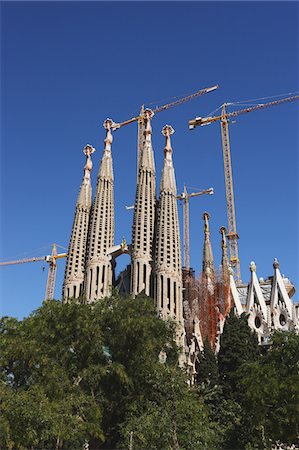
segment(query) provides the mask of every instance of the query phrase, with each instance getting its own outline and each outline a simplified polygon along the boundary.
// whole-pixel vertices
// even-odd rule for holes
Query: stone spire
[[[225,227],[221,227],[220,229],[221,239],[222,257],[221,262],[222,269],[222,273],[227,273],[229,266],[228,253],[227,248],[227,244],[226,235],[227,231]]]
[[[167,125],[163,128],[162,133],[166,138],[166,143],[164,151],[164,164],[160,186],[160,192],[157,215],[156,238],[154,269],[155,273],[154,280],[154,296],[158,310],[163,318],[173,317],[179,325],[178,330],[178,343],[183,346],[183,308],[181,260],[180,237],[176,193],[176,186],[174,170],[172,159],[172,151],[170,137],[174,132],[171,126]]]
[[[111,262],[108,256],[108,251],[114,244],[114,182],[112,160],[111,146],[113,138],[111,132],[112,120],[108,119],[102,124],[106,130],[106,137],[104,141],[104,150],[98,174],[96,193],[92,209],[89,231],[88,246],[86,265],[85,290],[85,295],[87,302],[91,302],[95,300],[109,296],[111,292],[112,278],[113,272]]]
[[[154,113],[147,108],[144,112],[144,143],[139,163],[139,169],[133,220],[131,256],[132,258],[131,283],[131,292],[134,297],[141,292],[144,291],[146,295],[150,295],[151,291],[151,282],[152,260],[154,231],[156,198],[156,180],[154,159],[151,136],[152,136],[151,121]]]
[[[70,298],[77,298],[83,295],[83,287],[86,251],[88,227],[92,200],[92,190],[90,176],[92,168],[91,154],[96,150],[89,144],[84,147],[83,151],[86,156],[86,163],[84,167],[84,175],[77,200],[74,219],[69,246],[64,279],[63,288],[63,297],[64,301]]]
[[[214,272],[214,263],[212,249],[210,238],[209,220],[210,216],[206,211],[203,215],[204,223],[204,232],[205,236],[204,240],[203,259],[203,273],[209,276],[211,276]]]

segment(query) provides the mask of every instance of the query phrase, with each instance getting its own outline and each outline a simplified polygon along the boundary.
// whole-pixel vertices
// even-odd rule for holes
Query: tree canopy
[[[87,440],[91,449],[184,449],[239,449],[270,448],[278,440],[288,444],[294,443],[298,434],[298,405],[299,391],[298,368],[299,336],[293,333],[274,333],[272,346],[265,352],[261,352],[255,336],[248,327],[246,317],[238,318],[231,314],[227,320],[221,338],[219,354],[215,356],[207,340],[197,362],[198,375],[195,385],[189,386],[187,373],[178,367],[178,349],[175,342],[175,324],[159,318],[152,300],[142,295],[134,299],[114,296],[91,305],[83,304],[73,301],[67,304],[56,301],[49,301],[22,321],[7,317],[0,319],[0,388],[1,392],[0,417],[0,446],[4,449],[80,449]]]
[[[214,445],[216,434],[208,422],[207,408],[193,389],[188,387],[186,375],[178,367],[178,351],[174,339],[175,329],[173,323],[164,321],[157,316],[152,300],[143,296],[135,299],[115,296],[92,305],[74,303],[62,304],[57,301],[44,302],[43,306],[22,321],[6,317],[1,320],[0,337],[1,368],[1,448],[67,448],[82,448],[83,442],[88,441],[91,448],[122,448],[131,438],[135,448],[161,448],[161,442],[167,448],[208,448]],[[167,360],[161,364],[159,356],[162,351]],[[194,429],[194,422],[199,425]]]

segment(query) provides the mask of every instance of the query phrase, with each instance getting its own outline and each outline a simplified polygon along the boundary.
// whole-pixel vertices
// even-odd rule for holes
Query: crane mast
[[[222,106],[221,123],[222,146],[223,154],[224,171],[226,194],[227,211],[228,223],[228,230],[227,237],[229,241],[230,249],[230,263],[234,271],[234,276],[238,284],[241,283],[240,263],[238,255],[238,241],[239,237],[237,233],[234,195],[233,182],[231,158],[228,124],[225,105]]]
[[[190,239],[189,218],[189,199],[196,196],[200,196],[206,194],[213,195],[214,193],[213,187],[199,192],[188,193],[186,185],[184,185],[184,189],[183,193],[177,196],[177,199],[183,201],[183,231],[184,243],[183,247],[184,251],[184,265],[187,270],[191,269],[190,268]]]
[[[190,268],[190,240],[189,219],[189,199],[186,186],[184,186],[183,211],[183,224],[184,246],[184,264],[187,270],[191,269]]]
[[[232,169],[230,149],[229,134],[228,126],[230,118],[236,117],[254,111],[294,101],[299,100],[299,95],[292,95],[292,96],[265,103],[261,103],[254,106],[226,113],[226,106],[232,105],[230,102],[222,105],[221,115],[218,116],[198,117],[189,121],[189,129],[193,129],[199,126],[207,125],[215,122],[220,121],[221,127],[223,157],[227,207],[228,225],[228,232],[227,237],[229,241],[230,255],[230,264],[234,271],[234,276],[238,284],[241,283],[240,264],[238,254],[238,241],[239,237],[236,228],[236,220],[234,194],[233,185]]]
[[[57,251],[56,244],[53,244],[53,247],[51,255],[52,259],[49,259],[49,265],[47,281],[46,289],[45,300],[53,299],[54,297],[55,285],[56,280],[57,262],[56,264]]]

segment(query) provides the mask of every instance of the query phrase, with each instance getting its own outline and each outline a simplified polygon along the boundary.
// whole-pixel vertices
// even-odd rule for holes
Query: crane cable
[[[0,262],[9,262],[10,260],[19,259],[23,259],[27,258],[34,257],[36,256],[38,252],[44,251],[43,253],[48,253],[50,254],[52,252],[46,252],[46,250],[49,250],[49,246],[51,248],[53,247],[53,243],[42,247],[40,247],[35,250],[29,251],[22,253],[20,253],[10,257],[6,257],[6,258],[0,260]],[[61,248],[67,250],[66,248],[58,244],[56,244],[56,246]],[[34,256],[31,255],[33,254]],[[43,256],[45,255],[40,255]]]
[[[270,96],[258,98],[246,100],[241,101],[237,101],[225,103],[227,105],[233,105],[242,104],[242,103],[246,104],[249,102],[256,102],[260,100],[264,100],[276,98],[281,97],[286,97],[294,95],[298,95],[299,92],[298,91],[296,92],[292,92]]]
[[[257,102],[260,100],[264,100],[276,98],[281,97],[285,97],[299,94],[298,90],[297,92],[293,92],[271,96],[264,97],[246,100],[241,101],[225,102],[225,106],[233,106],[235,105],[242,106],[246,107],[251,106],[263,105],[265,103],[248,103],[251,102]],[[221,110],[221,109],[223,105],[221,105],[204,117],[212,117],[216,113]]]

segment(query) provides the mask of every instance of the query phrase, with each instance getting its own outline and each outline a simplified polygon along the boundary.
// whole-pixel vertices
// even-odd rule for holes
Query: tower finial
[[[88,178],[90,178],[90,173],[92,169],[92,161],[90,157],[96,150],[96,149],[89,144],[88,144],[83,148],[83,152],[86,156],[86,162],[84,168],[84,176]]]
[[[274,258],[274,260],[273,265],[274,269],[279,269],[280,265],[279,266],[279,262],[277,258]]]
[[[222,253],[222,260],[221,264],[222,266],[222,270],[227,270],[229,265],[228,260],[227,246],[226,235],[227,231],[225,227],[223,225],[220,229],[220,233],[222,237],[221,241]]]
[[[251,261],[250,266],[250,271],[252,272],[256,272],[256,266],[254,261]]]
[[[147,108],[148,109],[145,109],[143,114],[145,123],[144,133],[146,142],[147,141],[150,141],[151,139],[152,130],[150,121],[154,115],[154,113],[151,109]]]
[[[210,235],[209,222],[210,216],[208,212],[204,212],[203,216],[204,222],[204,232],[205,236],[204,240],[203,261],[203,271],[207,274],[211,274],[211,272],[214,272],[214,263],[212,249],[210,239]]]
[[[104,141],[105,145],[104,151],[111,151],[111,145],[113,140],[113,136],[112,135],[111,130],[113,123],[114,122],[110,119],[108,118],[104,121],[103,126],[106,130],[106,137]]]
[[[210,216],[208,212],[204,212],[202,218],[203,216],[204,222],[204,231],[207,236],[208,233],[208,235],[210,234],[209,223]]]
[[[162,130],[162,134],[166,137],[166,142],[164,150],[164,154],[166,159],[171,160],[172,153],[171,140],[170,136],[174,133],[175,130],[169,125],[165,125]]]

